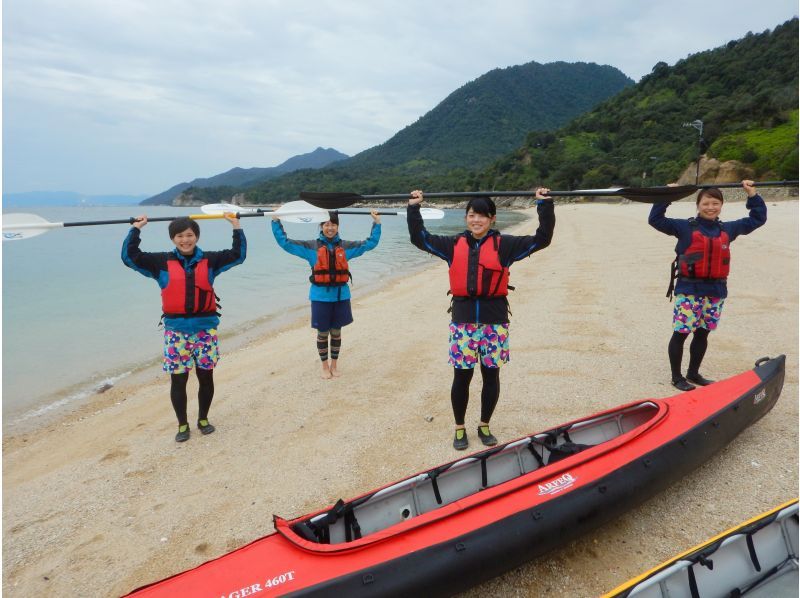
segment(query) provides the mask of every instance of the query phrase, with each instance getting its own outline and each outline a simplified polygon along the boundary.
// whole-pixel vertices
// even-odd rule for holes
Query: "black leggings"
[[[187,411],[187,394],[186,390],[189,374],[187,372],[182,374],[171,374],[171,382],[170,397],[177,418],[180,425],[188,424]],[[213,369],[204,370],[206,369],[195,368],[196,373],[199,384],[198,397],[199,408],[198,411],[198,420],[206,420],[212,401],[214,393]]]
[[[469,398],[469,386],[475,369],[462,369],[454,368],[454,376],[451,391],[451,402],[456,425],[463,426]],[[480,368],[483,382],[481,394],[481,421],[488,424],[498,401],[500,389],[499,374],[499,368],[488,368],[481,365]]]
[[[696,377],[699,373],[699,369],[707,349],[709,330],[704,328],[697,328],[693,334],[693,339],[690,345],[690,359],[687,374],[691,377]],[[673,382],[683,378],[681,371],[681,366],[683,354],[683,349],[686,339],[690,335],[677,332],[674,332],[672,337],[669,342],[668,351]]]

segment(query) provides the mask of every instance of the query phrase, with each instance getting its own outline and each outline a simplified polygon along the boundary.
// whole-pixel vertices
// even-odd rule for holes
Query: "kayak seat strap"
[[[326,544],[330,544],[330,526],[334,524],[341,517],[345,514],[346,507],[343,500],[339,499],[329,511],[321,518],[315,522],[307,521],[307,525],[318,539],[319,543]]]
[[[362,537],[360,525],[358,523],[351,505],[345,511],[344,516],[345,538],[348,543],[354,539],[359,539]]]
[[[762,569],[758,558],[755,550],[754,543],[752,537],[753,533],[748,533],[746,537],[746,542],[750,558],[754,567],[757,572],[761,572]]]
[[[701,598],[698,588],[696,578],[694,572],[694,563],[688,569],[689,587],[692,598]]]
[[[545,465],[544,461],[543,456],[538,453],[535,447],[535,439],[531,438],[531,442],[527,446],[527,447],[538,463],[538,467],[541,467]]]
[[[437,478],[441,472],[437,469],[427,471],[427,477],[431,480],[431,484],[437,504],[441,505],[443,503],[442,499],[438,485]]]

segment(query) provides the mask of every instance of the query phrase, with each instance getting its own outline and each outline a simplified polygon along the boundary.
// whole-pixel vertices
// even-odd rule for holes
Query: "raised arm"
[[[146,215],[140,215],[129,230],[127,235],[122,244],[121,259],[126,266],[149,278],[157,279],[163,262],[163,254],[142,252],[140,249],[141,239],[141,230],[147,223],[147,219]]]
[[[279,246],[285,251],[291,254],[306,260],[313,259],[316,255],[316,241],[301,241],[290,239],[286,234],[281,222],[277,218],[273,218],[271,225],[274,237]]]
[[[670,204],[670,202],[655,203],[651,209],[648,219],[648,223],[657,230],[665,234],[677,237],[680,235],[681,225],[686,220],[666,218],[666,211]]]
[[[763,199],[757,192],[751,179],[742,181],[743,187],[748,196],[746,207],[749,211],[748,217],[730,222],[724,224],[726,230],[732,240],[741,235],[749,234],[766,223],[767,217],[767,207]]]
[[[232,215],[226,214],[225,217],[231,223],[233,228],[231,249],[212,252],[206,252],[204,255],[208,258],[210,267],[212,268],[215,276],[220,274],[245,261],[247,250],[246,238],[244,232],[240,227],[239,220]]]
[[[533,253],[549,246],[552,240],[555,224],[555,214],[553,202],[546,194],[549,190],[540,188],[537,192],[538,203],[537,210],[539,225],[534,235],[525,235],[521,236],[503,235],[503,263],[507,266],[514,262],[529,256]]]
[[[380,240],[382,229],[378,215],[374,212],[373,217],[373,222],[369,237],[362,241],[342,241],[342,246],[345,250],[347,259],[356,258],[373,249],[378,245]]]
[[[411,191],[411,198],[409,201],[407,211],[407,221],[411,243],[420,249],[447,261],[448,265],[452,261],[454,242],[454,237],[450,236],[431,235],[424,226],[424,222],[420,213],[420,205],[423,200],[423,192],[419,190]]]

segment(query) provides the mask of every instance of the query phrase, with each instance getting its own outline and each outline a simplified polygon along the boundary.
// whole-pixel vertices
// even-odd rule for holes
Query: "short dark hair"
[[[199,240],[200,234],[200,229],[198,224],[193,219],[186,217],[180,217],[171,221],[168,227],[169,236],[171,240],[177,235],[189,229],[193,231]]]
[[[724,202],[724,198],[722,193],[720,189],[715,187],[710,187],[712,188],[701,189],[698,193],[696,200],[696,205],[698,205],[703,196],[707,196],[706,195],[719,200],[719,201]]]
[[[488,217],[492,217],[496,215],[496,206],[492,199],[488,197],[473,197],[468,202],[465,211],[466,214],[471,210],[476,213],[481,214]]]
[[[329,219],[320,223],[320,229],[325,222],[330,222],[334,224],[339,225],[339,219],[338,212],[336,211],[328,211]]]

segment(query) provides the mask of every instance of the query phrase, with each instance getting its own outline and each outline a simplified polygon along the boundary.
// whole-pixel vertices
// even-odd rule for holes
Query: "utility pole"
[[[682,127],[693,127],[699,131],[698,148],[695,185],[699,183],[700,158],[702,154],[705,141],[703,138],[703,126],[704,124],[702,120],[697,119],[692,122],[688,123],[683,123]]]

